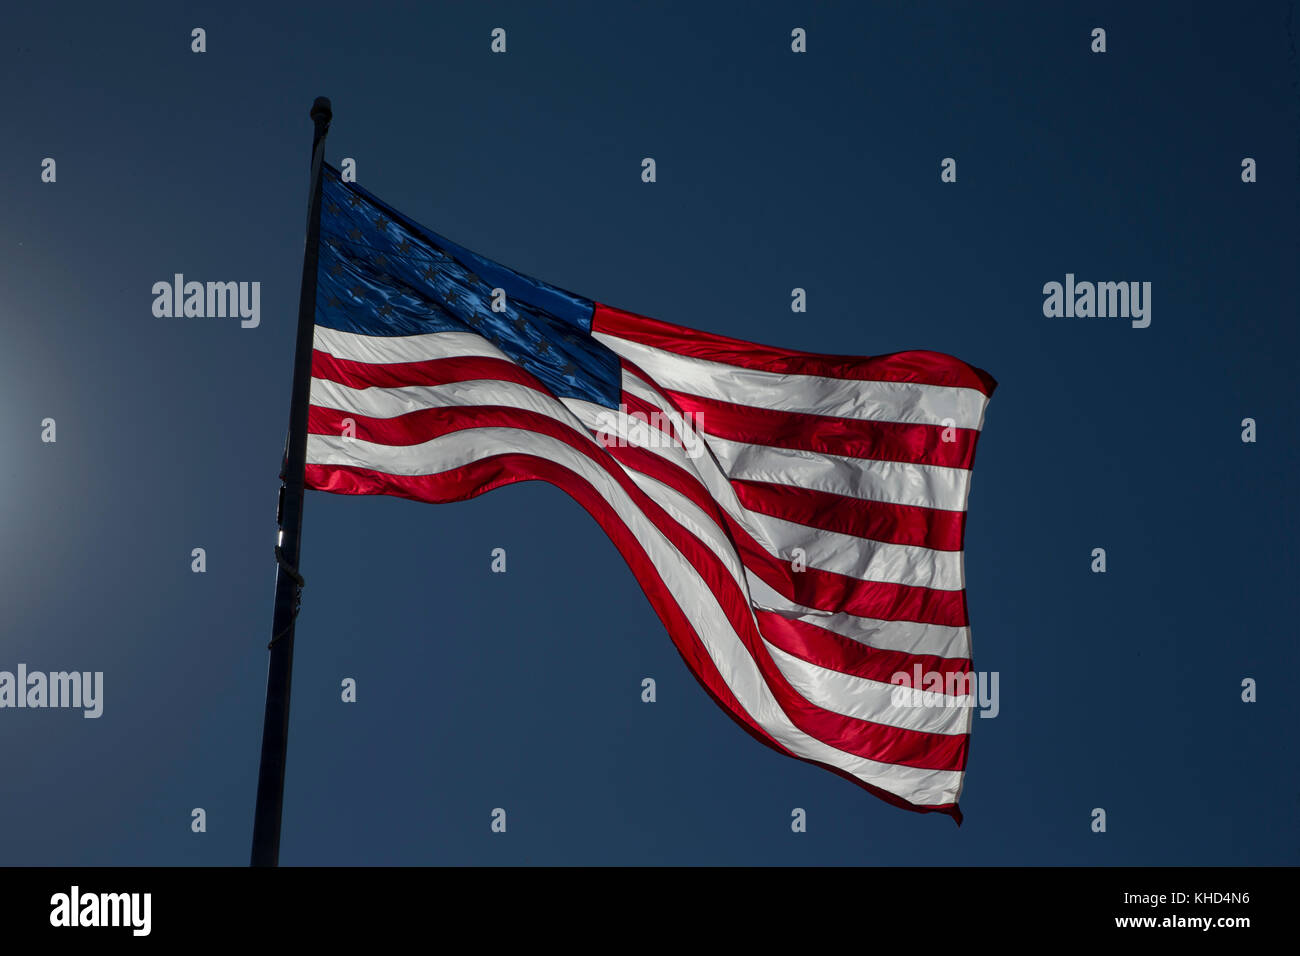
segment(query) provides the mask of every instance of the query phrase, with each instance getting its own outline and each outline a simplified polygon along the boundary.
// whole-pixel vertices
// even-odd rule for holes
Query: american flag
[[[718,704],[756,738],[785,754],[827,767],[899,807],[950,814],[958,823],[972,712],[968,693],[944,706],[902,706],[893,680],[896,674],[972,675],[962,545],[974,451],[994,381],[987,373],[944,354],[918,350],[874,357],[820,355],[768,347],[673,325],[606,306],[516,273],[427,230],[325,165],[323,189],[306,471],[306,487],[341,494],[386,494],[428,502],[459,501],[512,482],[543,479],[566,491],[592,515],[620,550],[690,670]]]

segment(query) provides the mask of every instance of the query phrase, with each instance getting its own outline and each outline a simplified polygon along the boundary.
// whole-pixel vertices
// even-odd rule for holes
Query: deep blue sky
[[[246,864],[249,852],[272,603],[275,492],[286,421],[303,238],[313,97],[333,98],[329,159],[357,158],[361,184],[430,228],[515,269],[617,307],[758,342],[844,354],[939,349],[990,371],[1001,383],[988,411],[972,487],[966,561],[976,669],[1001,673],[1001,715],[975,721],[960,830],[948,818],[896,810],[828,772],[778,755],[747,737],[697,686],[613,546],[579,507],[552,486],[529,482],[453,506],[308,493],[282,863],[1296,864],[1300,799],[1290,681],[1296,673],[1296,287],[1300,93],[1287,5],[753,3],[331,3],[230,6],[11,4],[3,17],[0,257],[0,668],[104,670],[104,715],[0,710],[0,864]],[[178,271],[193,279],[261,281],[262,326],[243,330],[235,319],[155,319],[150,286]],[[1041,287],[1065,277],[1153,282],[1153,323],[1043,317]],[[809,314],[791,316],[791,287],[808,289]],[[492,807],[508,809],[508,834],[488,832]],[[489,53],[490,29],[508,30],[508,54]],[[1109,53],[1088,52],[1092,27],[1107,29]],[[808,29],[808,54],[789,52],[792,27]],[[492,548],[508,549],[508,574],[489,573]],[[1092,548],[1107,548],[1109,573],[1089,573]],[[957,158],[958,183],[939,183],[939,161]],[[1242,677],[1259,680],[1259,703],[1240,702]],[[808,810],[808,833],[790,833],[791,807]],[[207,549],[208,573],[190,573],[191,548]],[[339,702],[342,678],[358,680],[359,702]],[[1259,183],[1239,181],[1244,156],[1258,160]],[[207,29],[208,53],[190,53],[192,27]],[[1108,810],[1108,833],[1090,832],[1091,808]],[[658,183],[640,182],[642,157],[658,160]],[[208,833],[190,832],[191,808],[207,809]],[[42,418],[57,419],[57,444],[39,442]],[[1258,420],[1259,443],[1240,442],[1245,416]],[[639,701],[644,676],[658,681],[658,703]],[[58,183],[39,182],[45,156],[57,159]]]

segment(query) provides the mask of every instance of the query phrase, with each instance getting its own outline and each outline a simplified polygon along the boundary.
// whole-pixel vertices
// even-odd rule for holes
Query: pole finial
[[[330,100],[326,97],[317,97],[314,102],[310,112],[310,116],[314,122],[328,125],[332,118],[332,109]]]

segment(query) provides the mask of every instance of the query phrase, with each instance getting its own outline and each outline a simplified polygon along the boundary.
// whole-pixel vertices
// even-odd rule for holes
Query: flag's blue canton
[[[621,377],[618,356],[590,336],[593,302],[530,278],[481,257],[406,218],[354,183],[343,183],[337,170],[327,165],[322,172],[323,188],[315,323],[320,326],[369,336],[403,336],[446,331],[471,331],[486,338],[559,397],[577,398],[615,408],[620,403]],[[505,294],[505,312],[491,310],[493,288],[501,288]]]

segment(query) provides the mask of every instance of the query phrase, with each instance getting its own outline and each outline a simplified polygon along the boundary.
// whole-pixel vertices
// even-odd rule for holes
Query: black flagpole
[[[310,113],[314,126],[309,209],[299,308],[289,427],[281,480],[276,557],[277,575],[264,723],[251,856],[251,866],[276,866],[278,862],[289,716],[294,627],[303,581],[297,570],[299,561],[314,324],[324,143],[332,116],[330,101],[321,96],[315,100]]]

